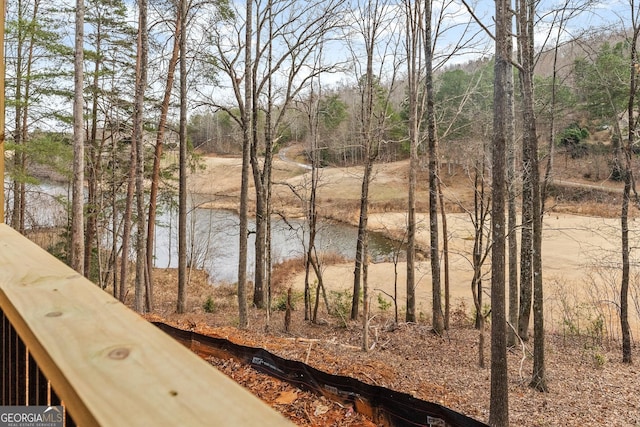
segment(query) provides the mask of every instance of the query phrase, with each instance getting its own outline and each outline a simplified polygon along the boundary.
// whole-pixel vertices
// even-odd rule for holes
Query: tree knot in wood
[[[120,347],[115,349],[114,349],[109,352],[108,355],[109,358],[115,360],[122,360],[128,357],[130,353],[129,349],[124,347]]]
[[[53,311],[45,314],[46,317],[61,317],[63,313],[59,311]]]

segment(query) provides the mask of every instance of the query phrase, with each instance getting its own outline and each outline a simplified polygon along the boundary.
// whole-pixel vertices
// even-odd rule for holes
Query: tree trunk
[[[369,317],[370,311],[368,277],[368,267],[369,265],[367,252],[368,250],[368,233],[364,233],[363,252],[364,255],[362,267],[363,311],[362,328],[363,326],[362,346],[362,350],[366,353],[369,349]]]
[[[148,276],[146,293],[147,311],[153,310],[153,294],[154,282],[153,269],[154,265],[155,229],[157,210],[157,198],[160,176],[160,165],[162,157],[164,136],[167,124],[167,116],[170,104],[171,96],[180,49],[180,42],[182,21],[179,10],[176,17],[175,26],[174,43],[172,51],[172,55],[169,62],[165,90],[162,103],[154,152],[154,158],[152,171],[147,229],[146,255],[147,269]]]
[[[264,178],[261,172],[258,156],[259,147],[258,128],[260,110],[259,106],[258,77],[259,54],[262,48],[261,44],[261,36],[260,32],[263,22],[257,17],[256,27],[255,46],[256,58],[252,64],[251,109],[250,109],[252,117],[251,124],[251,133],[250,162],[253,175],[256,202],[255,211],[255,233],[254,270],[254,290],[253,303],[256,308],[264,308],[264,257],[265,221],[266,203],[265,196],[266,192]],[[267,154],[265,151],[265,163]],[[269,125],[265,123],[265,127]]]
[[[449,274],[450,270],[449,265],[449,257],[448,234],[447,218],[444,201],[440,176],[440,172],[438,172],[438,189],[437,187],[440,208],[440,212],[442,220],[443,248],[444,283],[444,289],[445,293],[444,298],[445,302],[444,315],[444,329],[449,330],[450,314],[450,279]],[[438,171],[440,171],[440,166],[438,163]]]
[[[244,99],[244,107],[241,112],[242,116],[243,145],[242,154],[242,161],[239,224],[239,248],[238,283],[239,328],[246,328],[248,324],[246,285],[247,251],[248,225],[248,199],[250,156],[250,150],[252,138],[252,120],[251,116],[252,94],[252,35],[253,27],[252,18],[253,0],[246,0],[245,46],[244,48],[245,54],[244,84],[245,88]]]
[[[360,298],[361,280],[361,275],[366,256],[367,225],[369,218],[369,188],[371,181],[371,172],[373,168],[374,156],[372,129],[373,123],[373,92],[374,88],[373,73],[373,44],[376,38],[371,35],[369,39],[364,41],[367,43],[367,70],[362,95],[361,118],[362,131],[361,129],[364,158],[364,168],[362,176],[362,184],[360,190],[360,216],[358,222],[358,238],[356,246],[356,256],[354,273],[352,303],[351,304],[351,319],[356,320],[358,316]]]
[[[417,169],[418,165],[416,143],[412,137],[410,152],[409,184],[408,197],[407,239],[407,267],[406,290],[407,297],[406,306],[406,322],[416,322],[415,308],[416,306],[415,297],[415,252],[416,230],[416,217],[415,219],[416,203],[415,199],[417,176]]]
[[[305,320],[311,320],[311,296],[309,279],[310,277],[311,259],[315,251],[315,243],[317,231],[317,208],[316,199],[319,180],[320,153],[318,145],[319,138],[318,129],[318,117],[319,113],[318,108],[318,101],[320,94],[316,96],[313,91],[314,87],[312,85],[312,92],[310,95],[311,103],[309,109],[308,121],[310,133],[310,148],[311,170],[311,176],[309,197],[307,201],[306,212],[309,231],[309,235],[308,246],[305,255],[305,286],[304,290],[305,310]]]
[[[365,147],[365,162],[361,187],[360,210],[357,240],[355,265],[354,274],[354,283],[352,301],[351,320],[357,320],[358,317],[361,286],[363,279],[361,272],[366,261],[366,247],[368,216],[368,207],[369,191],[373,162],[368,147]],[[365,144],[370,144],[370,142],[365,142]]]
[[[27,50],[26,69],[24,81],[24,88],[18,107],[21,114],[17,114],[16,121],[21,120],[21,125],[16,127],[15,134],[21,143],[26,149],[29,139],[29,131],[28,127],[29,107],[31,103],[31,96],[32,66],[34,59],[34,49],[36,38],[32,31],[28,31],[29,43]],[[19,184],[18,199],[18,216],[19,220],[17,230],[24,235],[26,229],[25,225],[26,209],[26,185],[23,178]],[[18,169],[23,175],[27,175],[27,155],[24,151],[17,157],[20,164]],[[40,1],[34,1],[33,14],[31,18],[31,28],[36,28]],[[20,68],[18,74],[23,73]]]
[[[518,10],[518,38],[521,63],[520,77],[522,100],[523,126],[523,146],[528,147],[527,151],[530,157],[528,162],[529,174],[527,194],[530,198],[532,243],[531,252],[531,260],[533,288],[534,343],[533,377],[530,385],[540,391],[546,391],[545,365],[544,307],[542,273],[542,209],[540,189],[540,175],[538,157],[538,145],[534,104],[533,82],[534,64],[534,32],[535,4],[526,0],[520,0]]]
[[[474,212],[472,222],[474,226],[474,241],[472,258],[473,270],[473,274],[471,286],[475,311],[475,328],[479,331],[478,350],[478,365],[481,369],[485,367],[485,317],[483,311],[483,305],[482,268],[486,257],[484,244],[485,230],[489,207],[485,195],[485,163],[484,159],[474,169]],[[485,153],[485,146],[481,152]]]
[[[364,166],[361,188],[360,203],[360,210],[357,241],[352,302],[351,319],[356,320],[358,315],[361,284],[361,273],[367,255],[366,251],[369,197],[369,190],[373,165],[376,150],[373,146],[374,142],[372,133],[373,129],[374,99],[374,82],[373,63],[374,45],[376,41],[376,30],[377,16],[369,16],[371,22],[364,25],[370,25],[363,34],[366,48],[366,72],[361,95],[361,114],[360,131],[361,135]],[[379,13],[375,9],[374,14]]]
[[[621,232],[622,276],[620,292],[620,315],[622,339],[622,357],[623,363],[631,364],[632,360],[631,331],[628,316],[628,299],[630,275],[630,253],[629,240],[628,213],[632,189],[635,194],[632,163],[633,145],[636,138],[637,122],[634,112],[637,88],[637,71],[636,66],[638,62],[637,43],[640,33],[640,28],[634,20],[633,36],[630,44],[631,48],[630,61],[630,79],[629,96],[627,107],[629,126],[627,140],[624,149],[625,162],[624,185],[621,214]]]
[[[118,285],[119,279],[117,272],[118,266],[118,242],[119,238],[118,227],[118,211],[117,192],[115,168],[111,168],[111,208],[112,212],[111,231],[111,264],[113,271],[112,279],[113,293],[113,297],[123,301],[124,299],[124,295]],[[111,154],[111,162],[116,165],[118,149],[116,139],[112,137]]]
[[[444,331],[444,321],[442,307],[439,246],[438,213],[438,162],[437,137],[434,104],[432,35],[431,23],[432,17],[431,0],[426,0],[425,5],[425,46],[426,112],[428,143],[429,165],[429,209],[430,231],[430,253],[432,280],[432,326],[435,333],[440,334]]]
[[[93,78],[91,90],[92,103],[90,117],[91,124],[88,132],[89,134],[88,148],[89,152],[87,158],[88,162],[86,166],[87,180],[86,228],[85,234],[84,261],[84,266],[85,276],[90,278],[91,276],[93,251],[94,243],[99,240],[97,237],[97,226],[100,209],[98,201],[98,182],[100,174],[102,155],[102,149],[104,142],[104,138],[98,143],[98,127],[100,76],[102,68],[103,54],[102,46],[103,38],[102,22],[98,21],[95,37],[95,42],[96,50],[95,54]]]
[[[272,70],[274,70],[273,59],[273,29],[274,19],[271,0],[267,0],[265,16],[268,35],[266,48],[267,58],[266,58],[268,74],[262,84],[266,84],[266,100],[264,132],[264,157],[261,169],[257,156],[258,145],[257,130],[259,108],[258,110],[257,66],[254,67],[253,96],[253,144],[251,152],[251,163],[253,170],[254,182],[256,194],[256,231],[255,254],[254,296],[253,303],[258,308],[265,308],[268,322],[270,313],[268,303],[270,291],[270,278],[271,262],[270,258],[271,244],[270,227],[271,217],[271,187],[274,138],[274,125],[272,117],[274,106],[274,102]],[[259,43],[256,47],[256,51],[261,51]],[[255,39],[260,40],[260,33]],[[257,26],[262,29],[262,24]]]
[[[495,35],[494,120],[492,161],[493,169],[492,196],[492,266],[491,289],[492,312],[491,333],[491,381],[489,425],[500,427],[509,425],[508,408],[508,388],[506,340],[505,279],[505,178],[506,138],[505,119],[508,115],[505,88],[508,79],[507,74],[511,68],[511,53],[508,49],[511,35],[510,3],[506,0],[496,0],[495,5],[496,10],[495,15],[496,24]]]
[[[96,40],[97,50],[94,65],[94,72],[92,88],[91,126],[88,146],[87,183],[87,192],[86,223],[84,259],[84,269],[86,277],[90,277],[92,265],[92,255],[93,245],[97,232],[97,219],[99,211],[98,204],[98,188],[99,164],[101,161],[101,151],[98,147],[97,137],[99,76],[101,64],[101,35],[99,31]]]
[[[22,117],[24,113],[24,97],[22,88],[24,76],[23,71],[24,44],[26,36],[23,33],[23,25],[18,25],[16,53],[15,94],[14,98],[15,104],[15,114],[14,144],[16,147],[14,154],[13,163],[15,174],[13,181],[13,206],[11,212],[11,226],[15,229],[22,233],[24,232],[24,217],[24,205],[23,201],[24,195],[23,186],[25,173],[24,166],[24,160],[25,153],[22,128]],[[23,16],[23,10],[21,6],[18,9],[18,19],[22,20],[27,18]]]
[[[357,320],[359,311],[359,298],[361,289],[362,275],[363,253],[364,226],[363,223],[363,207],[362,192],[361,193],[360,215],[359,218],[358,231],[356,244],[355,261],[353,276],[354,274],[352,297],[351,314],[350,316],[351,320]],[[360,191],[365,191],[363,187]],[[362,185],[364,186],[364,180]]]
[[[522,212],[520,262],[520,293],[518,327],[518,335],[524,341],[528,341],[529,336],[528,327],[529,329],[532,299],[532,273],[533,219],[533,198],[531,181],[532,159],[531,148],[527,144],[523,142],[523,157],[522,161],[523,165],[522,192]]]
[[[136,150],[136,144],[132,141],[130,148],[130,165],[127,177],[127,188],[125,206],[125,212],[123,218],[122,249],[121,259],[120,286],[119,284],[120,292],[119,298],[121,302],[125,302],[128,284],[129,256],[130,249],[132,228],[133,206],[135,182],[136,164],[137,155]]]
[[[407,270],[406,285],[406,322],[416,322],[415,307],[416,309],[415,292],[416,281],[415,274],[416,232],[416,195],[418,160],[418,146],[420,138],[419,99],[420,87],[419,34],[421,30],[423,17],[420,11],[420,3],[413,2],[406,0],[405,5],[405,10],[407,17],[407,31],[406,42],[408,71],[407,75],[408,87],[408,111],[410,158],[408,185],[407,231],[406,266]]]
[[[146,229],[145,220],[146,213],[144,191],[144,98],[147,82],[148,44],[147,12],[148,0],[139,0],[138,49],[139,66],[137,69],[134,108],[134,125],[132,143],[136,145],[136,177],[135,181],[137,206],[136,237],[136,254],[135,300],[134,304],[137,312],[144,312],[146,306],[145,301],[145,273],[147,264],[146,259],[145,234],[144,230]]]
[[[187,63],[186,22],[188,6],[187,5],[187,0],[180,0],[179,5],[179,11],[181,27],[179,42],[180,48],[179,60],[180,72],[180,107],[179,130],[179,176],[178,231],[178,280],[177,313],[186,313],[187,279],[187,201],[187,120]]]
[[[508,201],[508,232],[507,236],[508,256],[508,276],[509,298],[509,320],[510,326],[507,331],[507,345],[511,347],[516,344],[517,333],[518,329],[519,307],[518,299],[519,295],[518,276],[518,258],[517,219],[516,204],[517,198],[515,168],[516,159],[514,92],[513,70],[511,66],[507,73],[505,91],[507,110],[508,115],[505,119],[505,130],[507,149],[507,179],[506,186]],[[511,53],[513,49],[511,39],[509,39],[507,50]]]
[[[71,267],[79,273],[84,275],[84,265],[83,261],[84,251],[84,240],[83,236],[84,226],[84,157],[83,108],[84,104],[83,97],[83,90],[84,86],[83,71],[84,21],[84,0],[76,0],[75,45],[74,76],[74,107],[73,112],[74,132],[73,145],[74,149],[73,172],[72,203],[71,244],[70,258]]]
[[[628,216],[631,188],[631,173],[630,156],[627,149],[625,149],[626,165],[622,203],[621,216],[621,243],[622,265],[622,273],[620,293],[620,315],[622,339],[622,357],[623,363],[631,363],[632,359],[631,340],[630,327],[628,317],[628,299],[630,275],[630,256],[629,239]]]
[[[486,258],[484,241],[485,233],[485,227],[488,215],[489,204],[485,192],[485,176],[486,170],[484,158],[474,169],[474,210],[472,222],[474,226],[474,241],[472,258],[473,270],[474,272],[471,286],[476,313],[475,322],[475,328],[482,332],[484,325],[482,276],[482,270],[484,262]],[[483,153],[485,152],[483,146]]]

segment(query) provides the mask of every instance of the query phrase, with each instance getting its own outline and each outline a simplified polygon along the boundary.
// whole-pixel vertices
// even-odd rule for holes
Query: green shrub
[[[271,306],[273,311],[286,311],[287,307],[287,292],[280,294],[273,298]],[[304,291],[293,291],[291,299],[291,308],[294,312],[298,303],[304,300]]]
[[[558,142],[560,146],[575,146],[581,143],[585,139],[589,137],[589,131],[585,128],[580,127],[578,124],[575,123],[570,125],[558,134]]]
[[[351,314],[352,299],[350,290],[346,289],[348,290],[338,291],[331,290],[328,297],[329,301],[331,307],[332,315],[340,320],[342,327],[346,327]]]
[[[287,295],[285,294],[281,294],[276,296],[277,297],[272,300],[272,304],[271,306],[273,311],[286,311],[287,305]]]
[[[203,304],[202,307],[205,313],[213,313],[215,310],[215,304],[213,299],[210,295],[208,297]]]
[[[378,306],[380,310],[381,311],[385,311],[389,309],[392,305],[392,303],[386,299],[384,297],[381,293],[378,293],[377,296],[378,302]]]
[[[606,356],[599,351],[595,351],[593,355],[594,362],[597,368],[603,368],[607,361],[607,360]]]

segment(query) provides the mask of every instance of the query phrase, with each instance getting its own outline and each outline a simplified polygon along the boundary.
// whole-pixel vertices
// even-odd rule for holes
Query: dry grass
[[[32,241],[44,249],[48,250],[64,243],[64,240],[62,234],[62,230],[58,228],[40,228],[36,229],[31,229],[26,232],[26,236]]]
[[[272,285],[275,289],[279,289],[290,282],[291,278],[297,274],[303,272],[305,268],[304,259],[301,257],[282,261],[273,266],[271,275]],[[323,265],[330,265],[339,264],[348,261],[342,255],[331,252],[321,253],[321,261]]]
[[[290,281],[292,277],[305,270],[304,261],[302,258],[296,258],[294,259],[285,260],[273,266],[271,277],[272,281],[272,285],[274,292],[284,292],[286,287],[285,285]]]

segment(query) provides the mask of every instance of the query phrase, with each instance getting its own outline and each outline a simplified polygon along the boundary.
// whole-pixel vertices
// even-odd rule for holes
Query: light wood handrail
[[[282,426],[292,424],[256,397],[83,277],[8,226],[0,223],[0,307],[30,351],[42,371],[50,381],[76,423],[81,426],[172,426]]]

